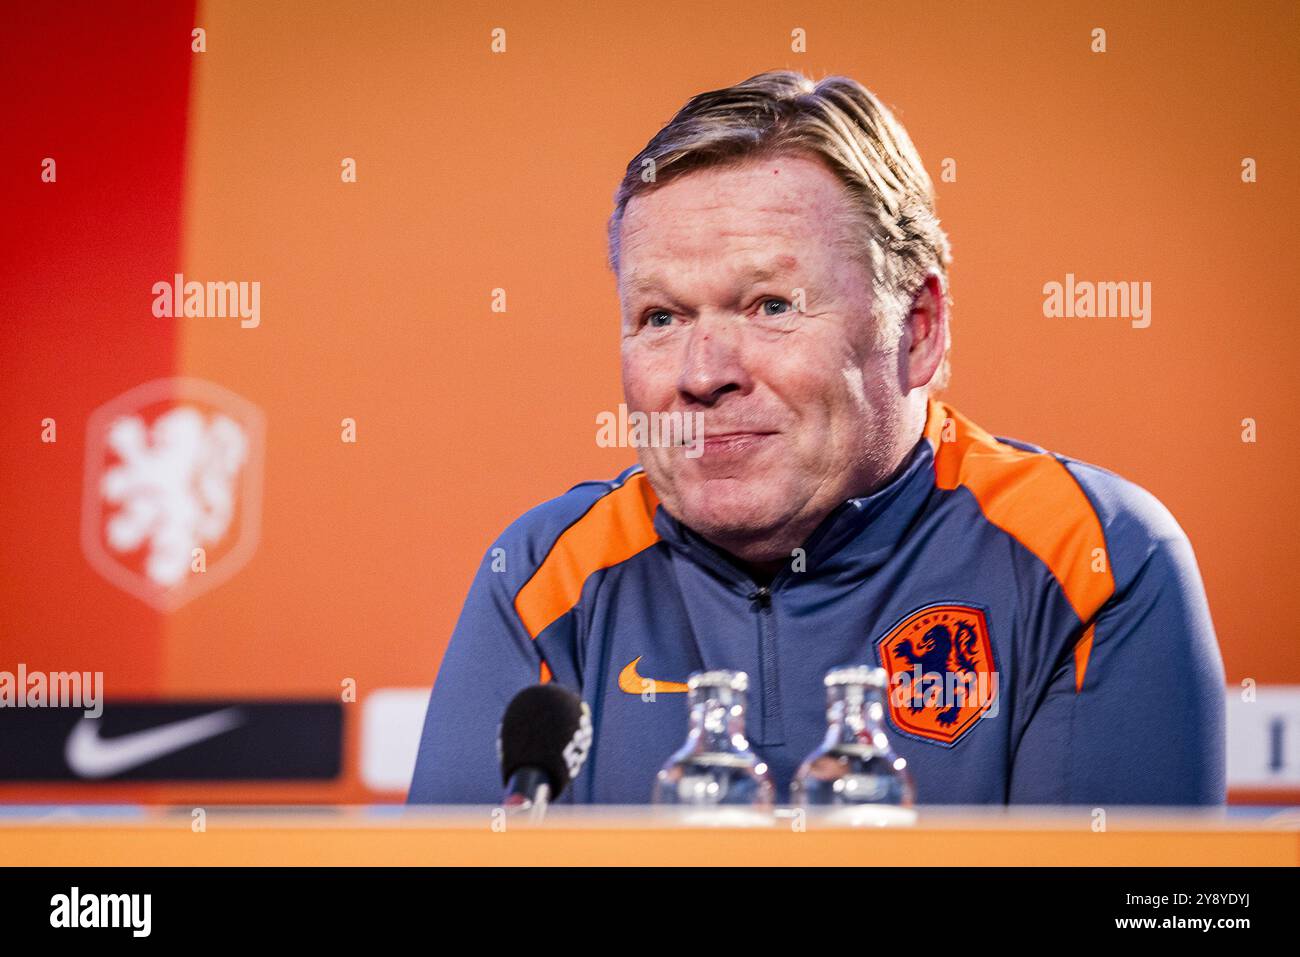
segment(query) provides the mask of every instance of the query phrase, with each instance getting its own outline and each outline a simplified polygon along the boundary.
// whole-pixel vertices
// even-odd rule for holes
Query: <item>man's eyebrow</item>
[[[667,288],[655,275],[629,277],[626,283],[626,287],[620,295],[624,301],[635,300],[642,296],[659,301],[672,308],[681,310],[686,308]]]
[[[798,268],[798,259],[792,255],[782,255],[768,263],[752,268],[746,276],[753,281],[766,281],[794,271]]]
[[[626,287],[629,292],[641,292],[660,287],[660,282],[656,276],[635,276],[630,278],[626,282]]]
[[[783,255],[769,262],[752,266],[740,274],[741,280],[751,285],[772,280],[797,269],[799,264],[797,258],[792,255]],[[626,290],[631,293],[638,293],[650,290],[664,290],[665,286],[657,276],[653,275],[637,276],[629,277],[626,283]]]

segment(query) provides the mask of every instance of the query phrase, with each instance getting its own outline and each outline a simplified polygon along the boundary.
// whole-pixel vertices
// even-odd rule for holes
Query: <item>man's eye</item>
[[[646,315],[646,325],[655,328],[662,328],[671,324],[672,320],[672,314],[665,310],[653,310]]]
[[[760,303],[760,313],[767,316],[777,316],[785,314],[791,309],[791,305],[788,301],[778,298],[767,298]]]

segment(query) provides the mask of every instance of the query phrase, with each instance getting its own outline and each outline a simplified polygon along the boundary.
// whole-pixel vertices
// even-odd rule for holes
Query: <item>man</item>
[[[611,260],[622,308],[622,365],[627,405],[633,412],[703,414],[703,450],[680,443],[638,449],[640,464],[611,481],[585,483],[529,512],[506,530],[484,559],[436,679],[409,797],[412,802],[494,802],[501,791],[493,742],[503,707],[525,685],[555,680],[580,693],[592,709],[593,750],[570,795],[577,802],[645,803],[659,765],[686,737],[685,680],[694,671],[725,668],[749,673],[749,737],[785,797],[794,769],[825,733],[823,676],[832,667],[859,662],[885,666],[892,678],[887,720],[894,748],[908,761],[920,803],[1216,804],[1224,801],[1224,674],[1203,590],[1188,539],[1163,506],[1143,490],[1100,468],[990,434],[935,397],[948,374],[947,241],[935,216],[932,185],[906,132],[868,90],[843,76],[815,84],[792,72],[773,72],[692,99],[628,166],[610,224]]]

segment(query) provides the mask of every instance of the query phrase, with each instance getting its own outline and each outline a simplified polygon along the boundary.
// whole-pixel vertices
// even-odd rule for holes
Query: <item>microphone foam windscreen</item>
[[[531,767],[543,770],[549,778],[554,798],[568,786],[572,775],[579,771],[590,741],[591,729],[582,701],[572,692],[556,684],[526,687],[512,699],[503,715],[499,735],[503,784],[508,784],[510,779],[520,768]]]

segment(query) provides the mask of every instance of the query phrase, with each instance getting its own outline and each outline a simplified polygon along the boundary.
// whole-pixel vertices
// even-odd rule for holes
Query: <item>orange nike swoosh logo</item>
[[[649,692],[658,693],[683,693],[688,691],[688,687],[685,683],[644,678],[638,674],[636,668],[642,656],[638,656],[621,671],[618,681],[619,688],[625,693],[639,695]]]

